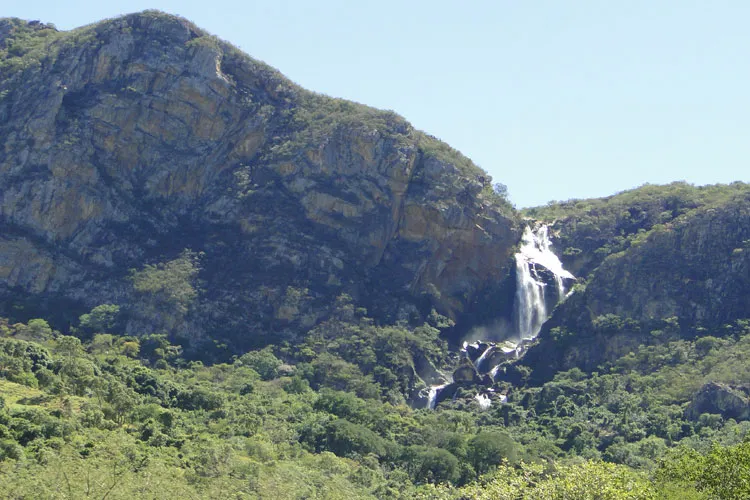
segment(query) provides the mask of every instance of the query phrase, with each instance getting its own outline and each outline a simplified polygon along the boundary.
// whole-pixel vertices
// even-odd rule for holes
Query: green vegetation
[[[84,27],[65,32],[58,31],[54,25],[37,22],[29,22],[16,18],[1,18],[0,23],[0,103],[9,93],[11,88],[22,84],[20,77],[28,70],[36,69],[44,65],[52,65],[61,51],[81,46],[96,39],[96,34],[93,27]]]
[[[666,185],[647,185],[604,198],[551,202],[545,206],[526,209],[523,215],[554,223],[553,227],[560,237],[557,243],[566,260],[571,260],[580,255],[592,261],[582,268],[587,274],[606,257],[642,243],[651,232],[668,231],[673,226],[721,205],[744,202],[750,194],[750,185],[740,182],[724,185],[712,185],[697,187],[684,182],[676,182]]]
[[[490,381],[466,382],[432,411],[423,409],[427,387],[460,362],[447,341],[454,323],[434,312],[393,308],[388,320],[371,316],[350,296],[324,296],[313,281],[292,279],[261,290],[268,301],[249,301],[240,281],[222,298],[202,303],[211,270],[202,269],[202,254],[187,251],[139,266],[105,300],[122,302],[100,304],[63,329],[49,317],[29,319],[28,309],[7,307],[8,314],[28,314],[20,319],[0,319],[0,498],[242,498],[597,499],[733,499],[750,497],[750,323],[737,297],[748,291],[745,259],[750,241],[743,224],[750,186],[740,183],[699,188],[676,182],[668,186],[647,186],[599,200],[575,200],[527,210],[526,215],[553,222],[565,263],[580,277],[574,297],[560,307],[577,306],[570,321],[560,320],[541,342],[567,354],[596,337],[613,355],[605,361],[595,355],[584,372],[582,360],[569,355],[573,368],[554,372],[537,386],[528,381],[546,365],[510,367],[518,380],[496,383],[492,407],[482,410],[473,397]],[[414,190],[421,190],[419,176],[434,176],[447,197],[466,198],[465,208],[513,213],[506,190],[460,153],[435,138],[414,130],[397,114],[304,91],[222,41],[187,24],[195,37],[175,51],[222,50],[221,69],[228,81],[245,72],[256,76],[235,81],[242,111],[263,121],[270,141],[258,150],[258,162],[312,162],[333,141],[341,141],[342,162],[368,156],[359,139],[373,137],[413,164]],[[632,297],[612,292],[622,282],[670,268],[642,251],[655,241],[684,254],[695,237],[687,231],[679,242],[665,238],[702,219],[740,235],[734,241],[704,231],[706,241],[729,241],[731,245],[703,257],[724,267],[700,280],[707,283],[723,273],[736,288],[716,286],[723,294],[686,297],[714,316],[702,325],[671,313],[652,314]],[[0,106],[39,68],[53,65],[60,52],[102,40],[102,23],[62,34],[50,26],[11,19],[0,22]],[[235,173],[237,196],[251,203],[263,187],[255,184],[249,163]],[[670,305],[693,277],[663,278],[663,303]],[[176,21],[171,16],[148,10],[135,25]],[[260,347],[248,352],[231,352],[225,343],[245,334],[244,345]],[[211,330],[191,328],[190,319],[197,316],[215,320]],[[138,99],[138,89],[125,83],[116,88]],[[268,245],[257,252],[282,253],[282,245]],[[236,273],[261,273],[265,270],[247,266]],[[351,275],[343,290],[367,273]],[[313,238],[300,240],[300,256]],[[647,312],[635,318],[636,305]],[[695,269],[708,269],[696,258]],[[136,30],[123,22],[117,29]],[[232,268],[221,279],[231,280]]]
[[[486,172],[473,163],[472,161],[446,143],[441,141],[434,136],[420,132],[418,135],[418,143],[424,155],[429,158],[433,158],[442,162],[454,165],[463,172],[474,177],[481,176],[488,178],[487,185],[491,187],[491,179]]]
[[[51,42],[59,38],[60,34],[53,25],[31,24],[16,18],[9,18],[1,21],[0,32],[8,30],[9,35],[0,40],[0,74],[7,75],[17,71],[21,71],[33,65],[39,64],[42,59],[48,56],[48,47]]]
[[[696,187],[681,183],[659,186],[646,186],[603,199],[556,203],[526,212],[551,223],[551,231],[556,234],[555,244],[567,269],[580,278],[574,286],[575,294],[559,308],[550,324],[550,330],[541,332],[546,341],[523,362],[533,366],[532,380],[549,380],[558,371],[576,367],[592,372],[605,362],[611,363],[641,345],[656,345],[680,339],[692,339],[709,333],[721,338],[725,326],[747,316],[750,256],[745,249],[745,243],[750,237],[749,185],[738,182],[728,185]]]
[[[597,220],[603,229],[614,223],[622,223],[628,218],[634,223],[636,216],[651,223],[664,223],[699,207],[709,207],[724,203],[739,196],[743,196],[750,192],[750,186],[739,181],[728,185],[718,185],[695,186],[685,182],[674,182],[666,185],[645,185],[635,189],[625,191],[608,197],[579,200],[575,199],[563,202],[551,202],[544,206],[525,209],[524,214],[543,220],[561,220],[574,217],[581,218],[588,216]]]
[[[565,371],[543,386],[510,388],[508,401],[481,412],[465,390],[454,402],[443,402],[437,411],[415,410],[405,404],[403,389],[420,383],[415,372],[416,357],[440,365],[447,362],[447,351],[437,329],[451,324],[434,314],[434,322],[415,329],[398,326],[379,327],[346,297],[340,297],[336,314],[309,332],[303,345],[270,347],[242,354],[232,363],[209,366],[181,359],[181,351],[162,335],[131,337],[105,331],[116,324],[118,309],[106,304],[81,317],[80,332],[90,331],[88,342],[53,331],[42,319],[11,325],[3,321],[0,342],[0,496],[7,498],[74,498],[95,495],[117,498],[171,495],[175,497],[302,498],[570,499],[745,498],[750,471],[748,421],[737,422],[718,414],[703,414],[692,420],[685,416],[691,399],[706,381],[743,384],[750,380],[745,360],[750,354],[750,326],[743,320],[714,336],[643,347],[596,373]]]
[[[159,265],[146,265],[142,270],[131,272],[131,278],[135,291],[154,302],[153,308],[161,308],[174,309],[177,313],[185,314],[190,304],[197,297],[197,292],[193,284],[195,278],[199,270],[198,261],[200,257],[196,254],[186,250],[176,259]],[[91,313],[96,316],[99,312],[96,308]]]

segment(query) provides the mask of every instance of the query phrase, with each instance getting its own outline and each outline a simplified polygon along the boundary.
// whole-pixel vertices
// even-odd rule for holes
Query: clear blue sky
[[[181,15],[277,68],[296,82],[312,90],[396,111],[416,126],[450,143],[509,187],[511,198],[520,207],[542,204],[550,200],[602,196],[647,183],[664,183],[679,179],[698,184],[750,180],[750,66],[747,61],[750,44],[750,0],[638,0],[616,1],[597,0],[477,1],[433,0],[323,1],[137,0],[29,0],[5,3],[0,15],[42,20],[66,29],[150,7]]]

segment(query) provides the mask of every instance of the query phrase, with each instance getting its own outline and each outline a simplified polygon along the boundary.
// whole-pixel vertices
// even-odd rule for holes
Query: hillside
[[[64,32],[37,21],[0,20],[0,498],[145,498],[513,500],[750,499],[750,184],[696,186],[683,183],[640,187],[600,199],[570,200],[517,212],[471,160],[392,113],[310,92],[182,18],[150,10]]]
[[[62,328],[93,307],[107,302],[123,306],[125,330],[130,333],[167,333],[196,352],[227,358],[213,344],[225,344],[241,350],[294,336],[323,318],[336,297],[345,293],[388,320],[420,321],[433,309],[453,318],[490,282],[500,277],[518,237],[519,223],[515,210],[492,190],[490,177],[453,149],[416,129],[396,114],[302,90],[272,69],[178,17],[148,11],[65,32],[15,19],[0,20],[0,225],[0,312],[21,319],[44,315]]]
[[[739,182],[728,186],[695,187],[680,183],[664,186],[647,186],[604,199],[575,201],[531,210],[530,214],[550,221],[558,233],[563,263],[580,277],[575,294],[554,312],[541,334],[542,342],[523,361],[531,366],[538,364],[537,377],[550,378],[556,371],[577,367],[591,372],[604,362],[612,362],[643,344],[658,344],[681,338],[694,338],[710,332],[732,332],[733,322],[750,317],[750,186]]]

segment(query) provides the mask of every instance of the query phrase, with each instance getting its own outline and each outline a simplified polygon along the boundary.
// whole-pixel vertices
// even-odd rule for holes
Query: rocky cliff
[[[556,371],[577,367],[592,371],[603,363],[615,360],[644,344],[656,344],[680,337],[732,334],[735,321],[750,317],[750,185],[739,183],[698,188],[681,183],[665,186],[648,186],[600,200],[580,200],[533,210],[533,214],[555,222],[566,268],[578,274],[580,281],[573,295],[556,309],[540,334],[540,343],[528,352],[522,363],[533,368],[539,380],[551,377]]]
[[[0,313],[21,318],[41,314],[64,322],[102,302],[122,305],[131,334],[163,331],[192,340],[209,338],[245,347],[266,342],[262,337],[289,338],[324,316],[333,298],[345,292],[386,319],[414,319],[433,308],[451,317],[463,312],[479,291],[501,276],[520,233],[514,209],[492,190],[490,177],[450,147],[415,129],[395,114],[308,92],[275,71],[182,19],[156,12],[143,12],[63,33],[41,23],[0,19]]]

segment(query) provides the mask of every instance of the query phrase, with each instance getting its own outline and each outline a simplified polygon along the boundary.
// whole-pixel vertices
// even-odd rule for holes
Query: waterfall
[[[486,410],[490,408],[492,403],[491,400],[486,394],[478,393],[474,398],[478,403],[479,406],[481,410]]]
[[[546,316],[546,308],[543,291],[544,283],[535,280],[530,269],[533,265],[524,258],[519,252],[516,256],[517,285],[515,306],[517,321],[516,331],[521,339],[532,339],[537,335]]]
[[[571,273],[565,270],[557,256],[552,252],[548,226],[541,225],[534,230],[527,226],[524,231],[519,251],[515,256],[516,266],[516,295],[514,309],[517,334],[521,340],[530,340],[537,336],[547,318],[547,312],[545,292],[546,285],[540,276],[538,265],[551,273],[555,281],[558,301],[565,297],[565,288],[564,279],[576,279]]]
[[[576,278],[564,268],[560,260],[552,251],[548,225],[538,224],[534,228],[526,226],[518,250],[515,255],[516,275],[516,290],[513,309],[514,328],[504,341],[482,340],[465,341],[460,353],[468,362],[463,362],[453,374],[454,386],[451,387],[454,399],[459,395],[454,384],[473,384],[481,380],[481,384],[492,386],[500,371],[506,367],[508,362],[522,357],[538,335],[548,316],[548,307],[566,298],[566,279],[568,284]],[[491,388],[476,394],[474,398],[482,411],[490,408],[493,400],[501,404],[507,402],[507,395],[503,394],[495,395],[491,400],[486,391],[493,392]],[[427,408],[435,409],[440,394],[449,384],[431,386],[428,395]],[[547,292],[554,284],[556,295]],[[509,332],[503,332],[500,336],[507,337]]]
[[[432,410],[436,408],[435,407],[437,402],[437,397],[440,391],[448,385],[450,384],[448,383],[444,384],[430,387],[428,398],[427,408]]]
[[[474,363],[476,371],[480,374],[488,372],[490,370],[483,370],[486,359],[493,353],[495,349],[494,345],[490,345],[481,355]]]

